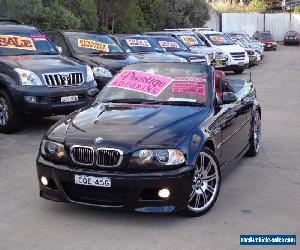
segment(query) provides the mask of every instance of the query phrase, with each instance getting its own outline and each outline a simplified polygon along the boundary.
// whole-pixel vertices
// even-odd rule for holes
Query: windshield
[[[71,33],[73,34],[67,34],[66,37],[74,51],[79,54],[84,54],[103,53],[107,54],[112,53],[125,53],[110,36],[106,35],[97,34],[89,33],[75,33],[77,34]]]
[[[219,46],[228,45],[232,45],[234,44],[231,39],[227,36],[223,34],[215,33],[217,34],[205,34],[205,35],[210,42],[214,45]]]
[[[260,33],[259,36],[260,39],[272,39],[273,41],[274,38],[272,34],[268,33]]]
[[[196,35],[192,34],[188,35],[180,35],[178,36],[178,40],[182,42],[185,46],[189,47],[194,46],[198,47],[199,46],[206,46],[202,40]]]
[[[209,105],[210,100],[209,95],[212,82],[209,66],[195,63],[191,64],[185,63],[141,63],[134,65],[130,65],[125,68],[108,83],[98,96],[97,102],[102,103],[112,102],[125,103],[136,103],[182,105]]]
[[[181,43],[181,42],[174,38],[170,37],[161,37],[157,38],[152,38],[157,41],[160,47],[164,49],[168,52],[175,52],[184,51],[188,51],[187,47]]]
[[[155,41],[148,37],[126,37],[124,38],[120,38],[120,42],[122,47],[129,53],[130,52],[138,53],[151,52],[165,52]]]
[[[14,32],[0,31],[0,56],[9,56],[30,55],[57,55],[58,53],[56,49],[48,40],[44,34],[36,30],[28,32],[22,32],[16,31]]]
[[[298,36],[298,32],[294,31],[288,31],[286,35],[289,36]]]

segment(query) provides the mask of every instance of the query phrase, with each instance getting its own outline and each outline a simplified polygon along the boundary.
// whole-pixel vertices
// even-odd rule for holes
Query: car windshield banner
[[[31,50],[35,51],[36,49],[34,44],[31,38],[12,35],[0,35],[0,47],[4,48],[17,49],[27,50]]]
[[[127,44],[132,47],[146,47],[150,48],[151,47],[150,43],[146,40],[136,39],[126,39]]]
[[[171,83],[173,79],[168,77],[158,75],[139,71],[130,70],[126,70],[122,72],[110,83],[108,87],[116,87],[125,89],[132,90],[150,95],[157,96]]]
[[[100,51],[107,52],[108,54],[109,50],[109,45],[98,41],[91,40],[87,40],[78,38],[78,47],[82,48],[98,50]]]
[[[192,36],[182,36],[182,39],[185,44],[192,45],[198,45],[198,42],[196,38]]]

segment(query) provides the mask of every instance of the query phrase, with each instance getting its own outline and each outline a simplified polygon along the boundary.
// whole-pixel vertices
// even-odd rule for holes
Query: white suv
[[[237,74],[242,73],[249,65],[249,58],[244,48],[241,47],[235,44],[229,37],[224,34],[220,32],[214,31],[210,31],[204,30],[206,31],[198,31],[197,33],[200,38],[209,46],[214,48],[218,48],[222,50],[224,54],[228,57],[228,64],[225,70],[232,71]]]

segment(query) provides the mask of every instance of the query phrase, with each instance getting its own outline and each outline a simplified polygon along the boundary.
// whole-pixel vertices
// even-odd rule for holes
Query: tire
[[[249,143],[250,145],[250,147],[246,154],[246,156],[250,157],[254,157],[258,154],[260,149],[261,135],[261,118],[259,113],[258,110],[254,110],[253,112],[252,123],[251,134]]]
[[[244,72],[244,68],[239,68],[241,69],[236,69],[232,71],[236,74],[240,74]]]
[[[5,133],[11,133],[16,131],[20,128],[22,121],[22,117],[16,113],[13,107],[11,100],[9,96],[4,90],[0,90],[0,132]]]
[[[204,148],[199,154],[196,164],[193,182],[191,183],[192,187],[192,191],[189,197],[189,202],[186,208],[182,212],[185,216],[196,217],[203,215],[209,211],[214,205],[218,197],[220,189],[221,181],[221,175],[219,163],[216,157],[212,151],[208,148]]]

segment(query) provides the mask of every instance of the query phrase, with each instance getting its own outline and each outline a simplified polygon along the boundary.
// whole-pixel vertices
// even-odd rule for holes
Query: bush
[[[238,3],[233,2],[233,3],[228,2],[224,0],[217,2],[213,5],[213,8],[219,12],[226,13],[242,13],[253,12],[266,13],[267,11],[267,5],[264,0],[254,0],[250,2],[250,3],[246,5],[242,5]]]
[[[299,15],[300,11],[300,6],[298,6],[294,8],[294,13],[298,13]]]

